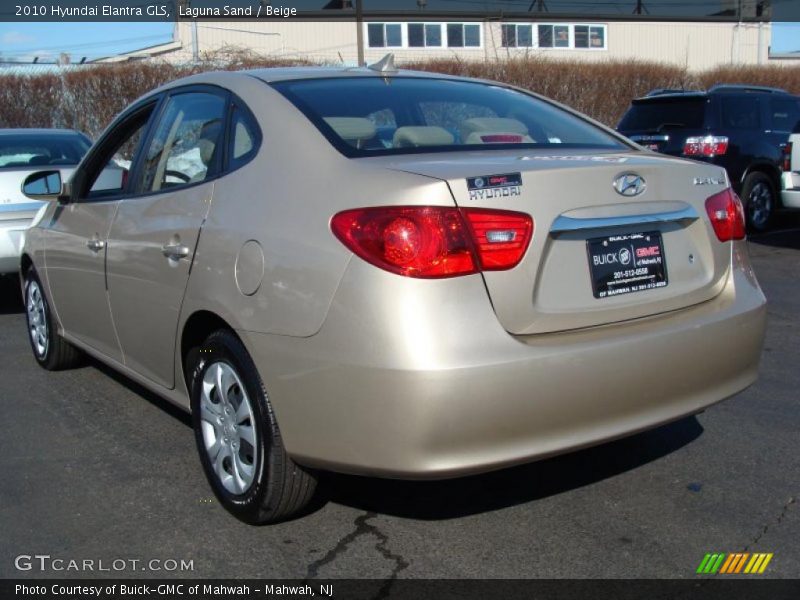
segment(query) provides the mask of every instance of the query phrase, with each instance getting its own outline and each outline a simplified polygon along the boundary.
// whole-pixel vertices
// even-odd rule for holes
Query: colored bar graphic
[[[706,553],[695,573],[702,574],[762,574],[774,555],[773,553]]]

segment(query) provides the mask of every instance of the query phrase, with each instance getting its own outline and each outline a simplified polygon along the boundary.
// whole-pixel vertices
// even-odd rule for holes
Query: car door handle
[[[106,247],[105,241],[97,239],[88,240],[86,244],[89,249],[94,252],[98,252]]]
[[[179,244],[167,244],[162,247],[162,253],[167,257],[171,259],[176,260],[187,257],[190,253],[190,249],[186,246]]]

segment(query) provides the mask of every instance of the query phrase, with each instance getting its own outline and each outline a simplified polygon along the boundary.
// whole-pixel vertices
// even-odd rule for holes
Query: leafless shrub
[[[655,88],[702,89],[717,83],[742,83],[780,87],[797,94],[800,90],[800,67],[762,66],[742,67],[726,66],[695,74],[682,67],[639,61],[610,61],[596,62],[556,59],[533,54],[487,62],[471,61],[455,58],[410,62],[401,65],[406,68],[503,81],[541,94],[573,107],[612,127],[618,122],[631,100]],[[183,66],[151,61],[99,65],[78,70],[29,76],[14,75],[0,76],[0,127],[65,127],[78,129],[96,137],[120,110],[142,94],[171,80],[200,71],[307,65],[318,64],[307,60],[265,57],[243,48],[230,46],[210,54],[204,54],[198,64]]]

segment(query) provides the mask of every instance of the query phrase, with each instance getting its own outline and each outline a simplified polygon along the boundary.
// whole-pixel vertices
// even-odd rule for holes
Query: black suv
[[[780,89],[753,86],[717,85],[704,92],[661,89],[652,91],[645,97],[636,99],[618,125],[617,130],[632,140],[656,152],[695,159],[719,165],[726,169],[735,190],[744,201],[749,227],[757,232],[767,229],[775,212],[780,206],[781,173],[785,160],[784,152],[790,134],[800,120],[800,99]]]

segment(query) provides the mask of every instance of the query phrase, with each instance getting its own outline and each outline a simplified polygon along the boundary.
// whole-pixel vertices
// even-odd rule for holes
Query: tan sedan
[[[372,69],[284,69],[195,75],[153,91],[124,111],[99,139],[58,194],[32,193],[46,183],[55,191],[57,173],[44,172],[28,177],[29,196],[51,201],[27,235],[21,263],[31,343],[36,360],[48,370],[72,366],[84,351],[192,413],[200,457],[212,488],[223,505],[241,520],[256,523],[285,519],[302,511],[313,494],[318,469],[403,478],[443,478],[500,468],[631,434],[700,411],[755,382],[765,326],[765,300],[748,261],[741,204],[720,167],[656,155],[566,107],[503,84],[396,70],[385,63]],[[118,188],[94,189],[94,181],[112,159],[128,168]]]

